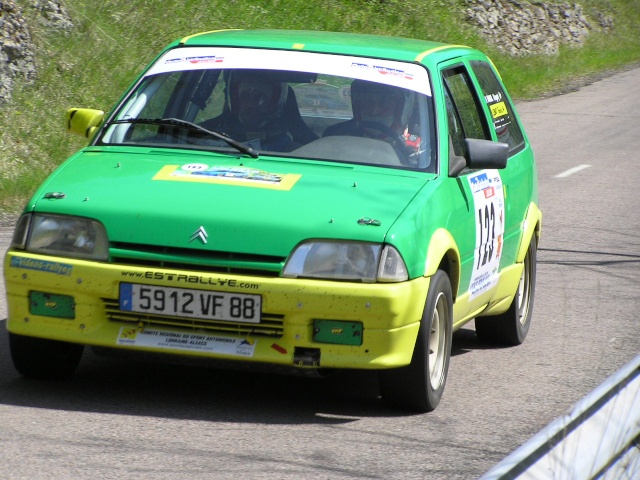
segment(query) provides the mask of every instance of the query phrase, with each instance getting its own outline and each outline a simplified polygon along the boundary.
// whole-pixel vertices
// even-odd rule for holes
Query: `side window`
[[[473,70],[482,90],[483,95],[491,113],[494,128],[497,135],[498,141],[509,144],[510,155],[516,152],[524,147],[524,138],[520,127],[513,114],[513,109],[493,69],[487,62],[475,61],[471,64]]]
[[[462,66],[457,66],[443,72],[443,79],[448,95],[446,94],[447,108],[451,107],[455,112],[455,118],[459,125],[455,125],[458,135],[462,134],[461,141],[465,138],[486,139],[491,139],[487,123],[466,68]],[[451,129],[452,119],[450,115],[449,121]],[[453,135],[454,132],[449,132]]]
[[[463,132],[461,121],[454,106],[449,93],[447,89],[445,89],[445,100],[447,112],[450,148],[453,150],[449,152],[450,157],[453,155],[458,156],[464,156],[464,130]]]

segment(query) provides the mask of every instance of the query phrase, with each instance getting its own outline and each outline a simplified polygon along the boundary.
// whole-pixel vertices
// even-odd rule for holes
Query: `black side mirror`
[[[463,157],[454,155],[449,160],[449,176],[454,177],[467,167],[471,169],[504,169],[507,165],[509,147],[506,143],[494,142],[490,140],[465,138],[466,155]],[[450,146],[451,150],[454,147]]]
[[[472,169],[504,169],[507,165],[509,150],[508,144],[499,142],[495,142],[488,140],[466,138],[465,142],[467,150],[467,166]]]

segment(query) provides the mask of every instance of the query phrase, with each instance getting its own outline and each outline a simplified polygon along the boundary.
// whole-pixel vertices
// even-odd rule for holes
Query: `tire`
[[[537,247],[535,234],[531,240],[524,261],[524,268],[512,303],[506,312],[499,315],[476,318],[475,322],[477,338],[482,342],[507,346],[517,346],[524,342],[530,327],[532,316],[535,290],[537,258]]]
[[[17,371],[22,375],[29,378],[62,380],[72,377],[80,361],[84,346],[75,344],[19,335],[9,333],[9,340],[12,360]]]
[[[432,278],[411,362],[407,367],[379,371],[380,389],[383,401],[390,406],[404,410],[419,412],[429,412],[434,410],[440,402],[445,387],[451,353],[453,314],[452,290],[450,280],[444,271],[439,270]]]

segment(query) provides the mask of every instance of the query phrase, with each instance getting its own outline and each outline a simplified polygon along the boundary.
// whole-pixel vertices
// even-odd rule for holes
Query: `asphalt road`
[[[3,478],[20,479],[150,478],[159,479],[206,478],[423,479],[473,479],[482,474],[575,403],[640,352],[640,68],[599,81],[574,93],[517,105],[539,162],[540,199],[544,214],[533,325],[525,344],[515,348],[486,348],[477,342],[472,324],[455,335],[449,378],[443,401],[435,412],[422,415],[400,415],[385,409],[378,398],[375,375],[347,373],[320,380],[287,377],[103,358],[87,352],[73,381],[64,383],[28,381],[12,370],[4,328],[0,329],[0,471]],[[0,251],[7,249],[10,232],[0,228]],[[0,296],[0,320],[6,316],[5,296]]]

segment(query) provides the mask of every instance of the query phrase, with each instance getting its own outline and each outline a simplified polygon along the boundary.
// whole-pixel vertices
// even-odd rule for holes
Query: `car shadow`
[[[115,358],[98,355],[90,348],[86,348],[77,372],[70,381],[33,380],[20,376],[13,367],[8,347],[8,340],[4,325],[0,323],[0,404],[60,410],[161,417],[221,422],[225,421],[276,424],[341,424],[359,420],[364,417],[399,417],[413,414],[388,408],[380,397],[377,373],[370,371],[339,371],[320,378],[314,378],[239,370],[218,369],[214,367],[174,363],[169,360],[135,358]]]
[[[51,409],[224,422],[242,422],[274,424],[339,424],[353,422],[365,417],[402,417],[419,414],[392,409],[384,404],[380,396],[377,373],[373,371],[347,371],[327,372],[326,376],[315,378],[227,368],[184,362],[166,356],[130,355],[117,357],[100,355],[90,348],[85,349],[79,368],[73,378],[67,381],[49,381],[24,378],[14,370],[8,347],[8,338],[4,326],[0,324],[0,404]],[[487,348],[478,342],[473,329],[464,328],[453,334],[452,357],[475,350]]]
[[[464,354],[483,347],[478,340],[474,328],[468,328],[466,326],[453,333],[453,339],[451,355],[452,357]]]
[[[452,350],[451,355],[452,357],[480,350],[499,350],[513,347],[487,343],[484,343],[479,340],[476,334],[474,322],[472,321],[454,333],[453,336]]]

